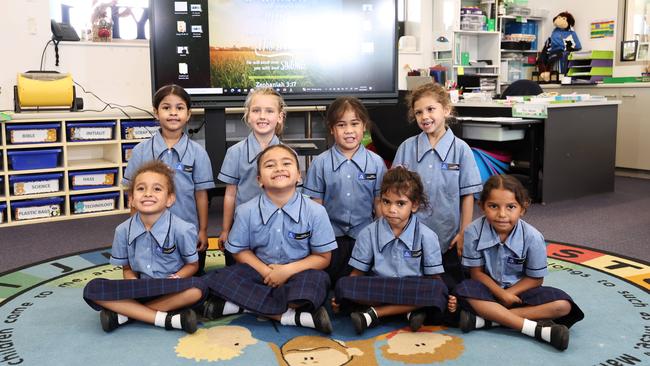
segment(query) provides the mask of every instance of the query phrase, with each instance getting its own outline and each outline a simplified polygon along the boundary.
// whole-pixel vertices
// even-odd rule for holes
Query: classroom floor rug
[[[199,330],[191,336],[181,331],[169,331],[139,323],[127,324],[108,334],[102,331],[98,315],[82,299],[82,290],[87,281],[96,277],[121,278],[121,269],[108,264],[109,248],[54,259],[0,275],[0,365],[220,365],[309,365],[318,366],[341,365],[413,365],[418,364],[471,365],[650,365],[650,265],[642,261],[570,244],[547,242],[549,271],[544,283],[561,288],[571,295],[585,313],[585,319],[572,327],[569,348],[563,352],[508,329],[479,330],[464,334],[459,329],[428,325],[416,333],[407,331],[405,322],[394,320],[368,330],[361,337],[355,334],[348,317],[332,317],[334,332],[327,337],[309,329],[288,327],[251,315],[239,315],[201,324]],[[215,268],[224,263],[219,251],[211,250],[208,254],[208,267]]]

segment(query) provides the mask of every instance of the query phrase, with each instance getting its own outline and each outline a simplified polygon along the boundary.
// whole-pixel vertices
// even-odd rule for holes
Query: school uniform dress
[[[214,188],[215,184],[210,159],[204,148],[184,134],[181,138],[172,148],[168,148],[161,134],[156,132],[151,138],[140,143],[134,147],[131,158],[124,173],[123,184],[129,184],[133,180],[136,172],[144,163],[154,160],[160,160],[169,166],[174,172],[174,180],[176,199],[170,210],[178,217],[195,226],[197,233],[199,228],[199,222],[196,203],[195,192]],[[205,258],[205,252],[200,252],[199,272],[204,268]]]
[[[373,221],[374,200],[379,194],[383,177],[386,171],[384,160],[361,144],[350,160],[341,153],[335,145],[315,158],[309,168],[302,192],[308,196],[322,200],[326,209],[336,237],[338,248],[333,251],[331,263],[327,270],[334,285],[340,277],[348,275],[351,270],[348,264],[354,243],[361,230]]]
[[[406,227],[399,237],[395,237],[389,224],[383,217],[376,220],[361,231],[357,239],[349,264],[353,267],[368,274],[364,276],[349,276],[341,278],[336,285],[336,300],[343,302],[392,304],[422,306],[434,306],[441,310],[446,308],[448,289],[442,280],[429,277],[444,272],[437,235],[422,223],[416,216],[412,215]]]
[[[450,128],[445,133],[433,149],[430,143],[427,134],[423,132],[404,141],[399,147],[393,162],[393,166],[401,165],[412,171],[417,172],[421,177],[425,192],[430,202],[430,208],[426,210],[420,210],[417,214],[421,221],[435,232],[438,236],[445,269],[445,280],[450,287],[462,279],[460,262],[455,250],[449,251],[451,242],[460,229],[460,197],[482,191],[482,185],[479,171],[472,152],[467,143],[455,136]]]
[[[465,230],[465,243],[462,264],[467,267],[483,267],[485,272],[502,288],[509,288],[525,277],[541,278],[548,275],[546,247],[542,234],[529,224],[520,219],[506,240],[502,243],[499,237],[485,217],[481,217],[470,224]],[[517,296],[524,302],[521,306],[531,306],[543,304],[559,300],[566,300],[570,302],[572,307],[570,313],[560,319],[554,319],[555,322],[570,327],[576,322],[584,318],[584,314],[568,294],[557,288],[546,286],[541,286],[525,291]],[[473,311],[472,307],[464,298],[471,298],[496,302],[497,300],[487,287],[480,282],[472,279],[467,279],[459,284],[455,289],[455,293],[459,296],[461,307]]]
[[[251,132],[245,139],[228,148],[217,179],[225,183],[237,186],[236,207],[250,200],[263,193],[258,183],[257,178],[258,174],[257,167],[257,157],[261,153],[262,149],[253,132]],[[271,146],[276,145],[280,143],[278,137],[274,135],[269,144]]]
[[[94,302],[98,300],[109,301],[128,299],[133,299],[145,302],[163,295],[177,293],[190,288],[198,288],[207,296],[207,288],[200,278],[194,277],[179,279],[169,279],[168,276],[175,273],[187,264],[198,261],[198,254],[196,249],[197,235],[193,225],[181,219],[167,209],[155,223],[148,232],[137,213],[116,228],[110,259],[111,264],[119,266],[129,265],[140,277],[136,280],[112,280],[100,278],[91,280],[84,288],[84,299],[94,310],[101,310],[101,306]]]
[[[336,249],[336,243],[333,230],[323,207],[295,191],[293,197],[282,208],[278,208],[265,193],[237,207],[233,226],[225,246],[227,250],[235,254],[245,250],[251,250],[264,264],[288,264],[302,259],[313,253],[324,253]],[[327,272],[319,270],[308,270],[295,274],[283,285],[275,288],[265,285],[263,277],[248,264],[239,263],[207,274],[204,278],[212,294],[259,314],[271,315],[285,313],[289,303],[300,304],[307,312],[316,309],[324,303],[330,283]]]

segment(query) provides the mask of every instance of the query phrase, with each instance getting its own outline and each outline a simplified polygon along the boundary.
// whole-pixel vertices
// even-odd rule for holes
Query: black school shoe
[[[357,334],[360,335],[368,328],[371,328],[377,325],[379,322],[378,318],[375,312],[372,308],[370,308],[363,312],[354,312],[350,314],[351,320]],[[364,313],[370,314],[371,322],[370,324],[366,324],[366,319]]]
[[[411,331],[415,332],[421,328],[426,318],[427,314],[425,310],[426,309],[417,309],[410,313],[408,318],[409,324]]]
[[[190,334],[196,333],[197,327],[197,317],[195,312],[191,309],[187,309],[177,312],[169,312],[166,317],[165,322],[165,330],[173,330],[177,328],[172,327],[171,321],[174,315],[180,314],[181,326],[182,330]]]
[[[225,300],[215,296],[210,295],[204,302],[204,303],[197,308],[197,310],[202,317],[210,320],[214,320],[219,318],[223,316],[223,312],[225,304]]]
[[[464,310],[460,310],[459,328],[460,328],[463,333],[466,333],[476,329],[476,316],[472,313]]]
[[[116,329],[119,325],[117,315],[117,313],[107,309],[102,309],[100,312],[100,321],[102,328],[106,333],[111,332]]]
[[[328,334],[332,334],[332,327],[328,312],[326,311],[325,307],[321,306],[316,311],[312,313],[315,329],[323,333]]]
[[[567,349],[568,347],[570,335],[569,330],[565,325],[559,324],[554,324],[550,326],[551,330],[550,344],[558,350],[563,351]],[[542,326],[538,324],[535,330],[535,338],[539,340],[543,340],[541,336]]]

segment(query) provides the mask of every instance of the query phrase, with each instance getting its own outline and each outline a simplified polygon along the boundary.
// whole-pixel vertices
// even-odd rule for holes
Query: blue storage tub
[[[69,179],[70,185],[73,190],[91,189],[100,188],[105,188],[114,186],[116,181],[117,169],[96,170],[88,171],[79,171],[69,172]]]
[[[9,176],[10,188],[12,194],[17,196],[29,194],[50,193],[60,191],[62,176],[63,178],[63,173],[52,173],[50,174],[18,175]]]
[[[45,169],[58,167],[59,156],[62,152],[62,148],[54,148],[52,149],[28,150],[13,150],[7,151],[9,162],[11,169],[16,170]]]
[[[125,121],[121,122],[122,138],[127,140],[140,139],[146,139],[151,137],[158,131],[159,127],[159,123],[155,120],[148,120],[144,121]]]
[[[130,158],[132,149],[138,144],[136,143],[129,143],[127,144],[122,144],[123,157],[123,161],[127,163]]]
[[[72,213],[77,214],[94,212],[109,211],[117,209],[117,200],[119,197],[119,192],[110,192],[110,193],[87,195],[76,195],[70,196]]]
[[[106,122],[83,122],[67,123],[68,141],[85,141],[108,140],[113,139],[113,132],[116,122],[114,121],[110,121]]]
[[[0,203],[0,224],[4,223],[6,221],[5,219],[5,215],[6,203]]]
[[[44,123],[42,124],[8,124],[6,126],[8,142],[12,144],[46,143],[53,143],[58,141],[58,136],[60,127],[60,123]]]
[[[17,201],[12,201],[11,205],[14,214],[13,216],[14,220],[24,220],[57,216],[61,216],[61,205],[64,200],[62,197],[53,197],[44,199]]]

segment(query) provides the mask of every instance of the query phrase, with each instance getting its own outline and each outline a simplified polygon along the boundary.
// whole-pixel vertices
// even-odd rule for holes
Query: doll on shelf
[[[537,66],[540,73],[540,79],[543,81],[549,81],[551,72],[555,68],[560,74],[564,74],[567,70],[567,57],[570,52],[581,50],[581,46],[579,38],[573,28],[575,24],[575,20],[571,13],[565,11],[560,13],[553,18],[553,22],[555,27],[550,36],[546,41],[542,50],[541,50],[537,60]]]

